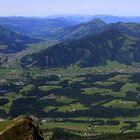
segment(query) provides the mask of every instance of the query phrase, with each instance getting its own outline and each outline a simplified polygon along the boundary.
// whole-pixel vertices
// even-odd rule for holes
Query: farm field
[[[140,132],[140,117],[139,119],[140,111],[140,73],[134,73],[131,71],[126,72],[122,72],[112,71],[114,67],[108,71],[107,67],[83,68],[78,68],[76,65],[74,69],[71,67],[59,69],[48,69],[48,71],[35,69],[25,71],[22,78],[25,79],[18,81],[17,76],[9,78],[9,83],[1,83],[1,87],[7,87],[7,92],[0,95],[0,117],[6,120],[8,120],[24,114],[28,115],[38,120],[40,128],[43,130],[44,134],[48,134],[52,135],[53,130],[57,128],[67,131],[80,136],[90,136],[101,135],[104,133],[117,133],[136,132]],[[23,83],[14,89],[10,90],[12,86],[17,83]],[[5,123],[0,123],[0,128],[2,128],[8,123],[4,122]]]

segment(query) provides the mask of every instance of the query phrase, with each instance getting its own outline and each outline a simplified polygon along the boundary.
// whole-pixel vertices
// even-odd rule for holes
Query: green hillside
[[[84,37],[89,36],[92,34],[96,34],[102,30],[102,28],[106,26],[106,23],[99,19],[95,19],[93,20],[88,22],[73,26],[64,28],[57,31],[53,36],[53,38],[54,38],[58,40],[66,41],[70,41],[77,40]]]
[[[120,63],[128,65],[132,65],[134,63],[139,63],[140,61],[139,52],[140,48],[140,44],[138,40],[127,35],[122,33],[119,31],[115,29],[110,29],[108,30],[103,32],[97,35],[95,35],[88,37],[72,42],[67,42],[63,43],[50,47],[46,50],[39,53],[34,54],[24,57],[21,61],[22,66],[26,66],[31,65],[43,68],[51,67],[55,67],[66,66],[73,64],[76,64],[82,67],[96,66],[101,65],[105,65],[108,60],[112,61],[116,61]]]
[[[11,53],[18,52],[24,49],[28,46],[28,44],[37,43],[41,40],[31,38],[26,36],[24,36],[21,34],[13,32],[12,31],[1,26],[0,27],[0,52],[5,53]]]

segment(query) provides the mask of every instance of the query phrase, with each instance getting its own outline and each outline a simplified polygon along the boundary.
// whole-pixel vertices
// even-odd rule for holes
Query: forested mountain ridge
[[[97,35],[93,35],[89,37],[89,36],[79,40],[75,41],[69,43],[69,42],[62,43],[51,47],[46,50],[41,52],[41,53],[34,54],[30,56],[25,57],[21,60],[22,64],[22,65],[26,66],[32,64],[35,66],[42,67],[40,68],[47,67],[54,67],[65,66],[73,64],[77,64],[82,67],[84,67],[102,65],[106,64],[106,60],[117,61],[124,64],[130,65],[134,62],[140,62],[139,53],[140,47],[140,43],[138,40],[127,35],[122,33],[116,29],[114,28],[115,29],[110,29],[103,32]]]
[[[37,43],[42,40],[32,38],[21,34],[17,33],[5,28],[2,26],[0,26],[0,52],[7,53],[13,53],[18,52],[24,49],[29,45],[27,44],[35,43]]]
[[[97,19],[92,20],[88,22],[82,23],[74,26],[63,28],[59,30],[53,35],[53,37],[59,40],[66,41],[70,41],[77,40],[84,37],[89,36],[93,34],[96,34],[100,32],[103,28],[104,27],[106,26],[106,23],[103,21],[97,18]]]
[[[132,22],[127,23],[121,22],[119,22],[117,23],[106,24],[108,25],[103,29],[102,28],[103,31],[113,28],[111,29],[116,29],[123,33],[131,36],[135,38],[138,38],[139,40],[140,34],[140,24]]]

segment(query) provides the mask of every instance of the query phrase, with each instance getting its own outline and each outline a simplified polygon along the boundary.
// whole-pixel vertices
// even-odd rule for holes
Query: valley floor
[[[91,68],[80,68],[76,66],[71,66],[67,68],[55,69],[42,70],[36,69],[30,69],[23,71],[16,64],[14,69],[1,69],[0,72],[2,74],[1,81],[1,89],[6,89],[6,92],[1,93],[0,100],[0,117],[5,120],[8,120],[0,124],[0,130],[3,130],[4,126],[8,124],[10,118],[16,117],[20,115],[27,114],[36,119],[37,119],[40,127],[43,131],[45,136],[48,138],[52,136],[54,129],[59,128],[71,133],[77,135],[84,137],[88,137],[93,136],[113,133],[117,133],[140,132],[140,86],[140,73],[135,71],[140,69],[139,68],[133,67],[128,68],[128,67],[121,65],[116,66],[112,64],[113,65],[108,66]],[[9,73],[13,72],[10,78]],[[9,77],[6,78],[6,72]]]

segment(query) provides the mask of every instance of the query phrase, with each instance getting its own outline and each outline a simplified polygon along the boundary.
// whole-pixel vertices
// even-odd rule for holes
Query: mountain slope
[[[53,36],[53,37],[59,40],[63,40],[67,41],[65,40],[71,41],[75,40],[88,36],[92,34],[97,34],[106,24],[106,23],[99,19],[95,19],[89,22],[86,22],[78,25],[65,28],[62,29],[57,31]]]
[[[49,38],[53,33],[62,28],[65,28],[71,26],[79,24],[75,21],[67,20],[63,18],[50,19],[44,18],[33,18],[17,17],[1,17],[0,20],[0,25],[1,25],[15,32],[17,32],[26,35],[34,37],[38,37],[40,38],[45,37]]]
[[[28,46],[28,44],[32,43],[36,43],[40,41],[38,39],[34,39],[20,34],[18,33],[12,32],[11,30],[4,28],[1,26],[0,27],[0,52],[8,53],[12,53],[20,51],[24,49]]]
[[[57,40],[66,41],[70,41],[77,40],[84,37],[93,35],[103,33],[101,32],[106,31],[110,29],[114,29],[118,30],[123,33],[134,37],[137,38],[139,38],[140,36],[140,24],[132,22],[127,23],[119,22],[115,23],[107,24],[103,21],[100,19],[97,18],[91,21],[87,22],[74,26],[63,28],[59,30],[54,33],[53,33],[51,37],[57,39]]]
[[[131,36],[139,39],[140,37],[140,24],[136,23],[128,22],[130,23],[117,22],[119,23],[108,24],[105,26],[106,27],[101,30],[104,31],[110,29],[116,29],[123,33]]]
[[[84,67],[102,65],[106,64],[106,61],[109,60],[113,61],[117,61],[121,63],[129,65],[133,64],[133,62],[140,62],[140,54],[139,56],[140,48],[140,41],[126,35],[115,29],[110,29],[100,34],[91,36],[92,37],[87,37],[73,42],[67,43],[69,42],[59,44],[51,47],[46,50],[39,53],[30,55],[23,58],[22,58],[21,62],[22,66],[26,66],[31,65],[43,68],[50,67],[55,67],[66,66],[72,64],[77,64],[82,67]]]
[[[41,132],[37,126],[35,124],[30,118],[21,117],[16,119],[15,119],[11,125],[7,126],[5,130],[3,130],[0,134],[0,140],[43,140],[43,137]]]

